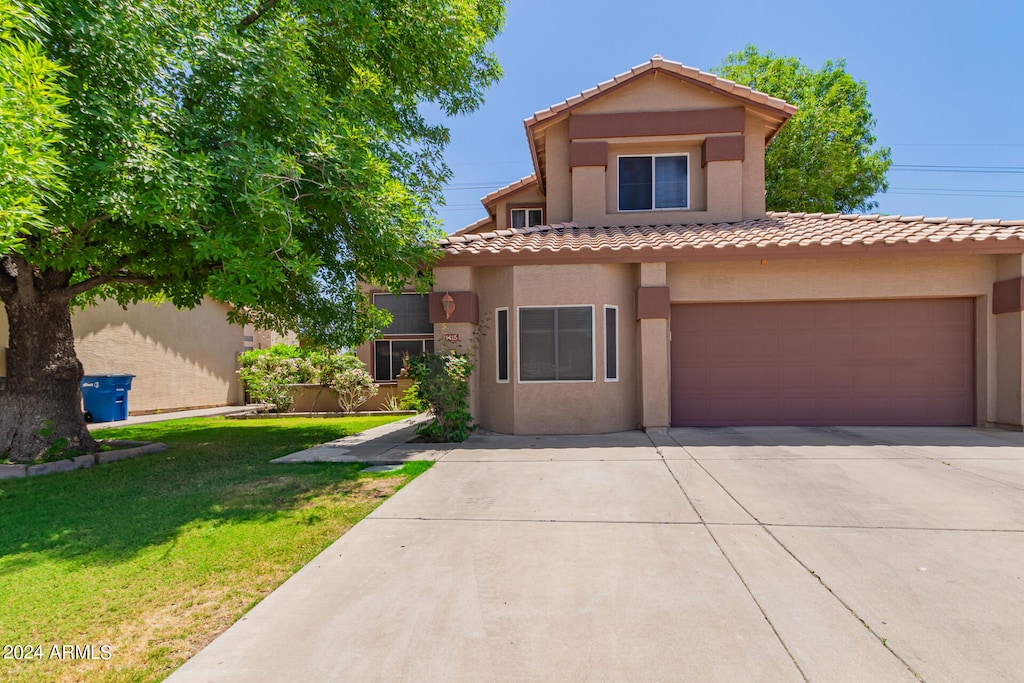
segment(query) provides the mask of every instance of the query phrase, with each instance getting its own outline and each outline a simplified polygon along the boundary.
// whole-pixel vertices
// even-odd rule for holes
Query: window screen
[[[509,350],[508,327],[508,309],[499,309],[496,311],[497,361],[497,381],[506,383],[509,379]]]
[[[607,307],[604,309],[605,315],[605,380],[618,380],[617,338],[618,334],[617,325],[617,309],[613,307]]]
[[[376,307],[390,312],[393,318],[392,322],[383,331],[383,335],[387,336],[398,335],[429,335],[433,333],[433,327],[430,322],[428,300],[427,295],[409,294],[394,295],[390,294],[374,294],[373,301]]]
[[[619,210],[626,211],[671,208],[686,208],[688,204],[688,158],[685,154],[672,156],[621,156],[618,160]]]
[[[560,307],[556,308],[523,308],[519,310],[520,350],[520,381],[564,381],[593,379],[593,312],[591,307]]]
[[[526,208],[522,209],[511,209],[511,228],[517,228],[531,227],[543,224],[543,210],[540,208]]]
[[[433,353],[434,347],[434,340],[410,340],[393,339],[389,340],[379,340],[374,343],[374,380],[380,382],[394,381],[401,372],[405,355],[416,356],[426,353]]]

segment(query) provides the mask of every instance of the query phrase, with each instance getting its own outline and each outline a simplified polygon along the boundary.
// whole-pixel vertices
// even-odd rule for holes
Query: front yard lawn
[[[270,459],[401,418],[401,416],[324,419],[227,420],[220,418],[181,420],[102,430],[96,437],[165,442],[170,450],[98,467],[42,477],[0,481],[0,681],[146,681],[164,678],[400,487],[428,468],[430,463],[411,463],[395,473],[359,474],[360,464],[270,465]]]

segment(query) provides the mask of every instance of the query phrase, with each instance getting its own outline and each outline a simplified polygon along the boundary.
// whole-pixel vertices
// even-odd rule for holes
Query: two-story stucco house
[[[382,382],[395,372],[394,344],[451,346],[465,351],[477,339],[478,368],[472,383],[473,412],[484,429],[506,433],[581,433],[694,425],[1022,425],[1022,309],[1024,305],[1024,222],[896,216],[766,213],[764,195],[764,149],[796,109],[785,102],[657,56],[653,60],[528,118],[524,124],[535,173],[482,198],[488,217],[446,238],[429,302],[410,298],[393,334],[375,343],[372,364]],[[401,300],[382,302],[400,309]]]

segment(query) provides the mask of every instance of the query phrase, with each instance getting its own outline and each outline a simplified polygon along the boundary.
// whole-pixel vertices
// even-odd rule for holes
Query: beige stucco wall
[[[568,121],[561,121],[545,131],[545,161],[547,204],[550,223],[561,223],[573,221],[572,193],[573,189],[572,179],[570,175],[569,154]]]
[[[227,306],[206,299],[201,306],[189,311],[175,309],[172,305],[143,303],[131,306],[126,310],[111,302],[101,302],[95,306],[75,312],[72,319],[76,350],[87,374],[118,373],[135,375],[129,397],[130,413],[238,404],[243,396],[236,376],[237,356],[244,348],[243,327],[226,322]],[[7,347],[8,333],[6,317],[0,309],[0,347]]]
[[[489,228],[500,230],[507,229],[509,224],[508,217],[509,205],[530,204],[541,208],[545,203],[545,198],[536,185],[531,186],[510,194],[500,199],[495,205],[495,217],[494,224]],[[550,222],[546,214],[543,222]],[[472,232],[481,232],[486,231],[482,228]]]
[[[76,348],[86,373],[123,373],[136,375],[129,396],[129,409],[132,413],[167,409],[239,404],[243,398],[237,376],[237,356],[244,348],[243,327],[226,322],[227,306],[206,299],[201,306],[189,311],[175,309],[173,305],[141,303],[125,311],[110,301],[75,313],[72,321],[76,337]]]
[[[925,257],[858,258],[819,260],[770,260],[762,266],[757,258],[740,261],[683,263],[668,264],[668,282],[673,303],[839,299],[969,297],[976,300],[976,417],[979,424],[1021,424],[1021,351],[1022,331],[1021,314],[991,314],[992,283],[1004,278],[997,269],[997,261],[1021,257],[971,256],[929,256]]]
[[[515,305],[513,267],[508,267],[477,268],[476,279],[478,287],[481,321],[478,345],[476,349],[476,383],[477,395],[475,416],[485,430],[503,433],[513,433],[515,428],[515,377],[512,317]],[[497,378],[497,353],[496,312],[498,308],[509,308],[509,380],[500,383]]]
[[[701,145],[707,135],[688,135],[635,138],[608,138],[607,166],[569,168],[569,124],[564,120],[542,131],[549,222],[573,221],[588,226],[665,224],[685,224],[745,220],[764,216],[764,163],[765,119],[749,109],[744,122],[745,158],[742,162],[715,162],[703,165]],[[660,210],[645,212],[618,212],[617,157],[624,154],[656,154],[689,153],[690,207],[684,210]],[[581,105],[572,115],[691,110],[740,106],[736,100],[693,86],[666,75],[653,74]]]
[[[514,384],[515,433],[594,433],[618,431],[635,428],[637,424],[637,371],[635,290],[637,285],[637,266],[629,264],[584,264],[555,267],[545,266],[517,266],[513,268],[514,303],[510,314],[511,380]],[[595,382],[519,382],[518,375],[517,306],[584,305],[594,306],[594,338]],[[619,340],[619,381],[611,382],[604,381],[604,308],[605,304],[618,306]],[[488,415],[488,406],[482,405],[482,415]]]

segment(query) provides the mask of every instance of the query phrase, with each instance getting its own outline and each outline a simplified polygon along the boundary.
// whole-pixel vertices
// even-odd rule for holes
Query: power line
[[[891,168],[895,170],[912,171],[937,172],[968,173],[993,173],[1020,174],[1024,173],[1024,166],[965,166],[943,165],[917,164],[893,164]]]
[[[956,147],[979,148],[985,148],[990,147],[995,148],[1024,147],[1024,143],[891,143],[887,146],[896,147]]]

